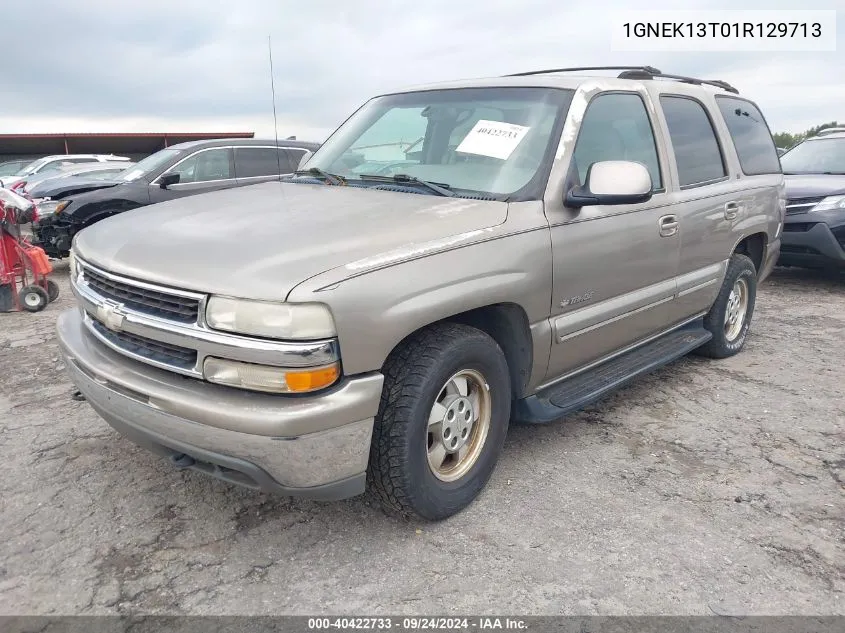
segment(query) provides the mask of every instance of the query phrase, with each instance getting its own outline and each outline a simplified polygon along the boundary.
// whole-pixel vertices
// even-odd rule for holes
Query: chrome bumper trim
[[[200,304],[200,317],[197,323],[187,324],[147,315],[111,301],[94,291],[84,280],[84,275],[71,280],[71,287],[84,313],[87,330],[100,341],[117,352],[153,366],[196,378],[203,378],[203,361],[209,356],[245,362],[289,368],[300,368],[327,365],[339,360],[339,347],[336,339],[298,342],[265,340],[211,330],[204,323],[205,295],[178,291],[113,275],[77,258],[79,269],[90,268],[117,281],[143,288],[199,300]],[[156,361],[129,351],[105,339],[91,325],[92,318],[118,333],[122,331],[160,343],[177,346],[197,352],[196,365],[188,369]],[[104,308],[119,307],[119,323],[108,323],[97,314]]]

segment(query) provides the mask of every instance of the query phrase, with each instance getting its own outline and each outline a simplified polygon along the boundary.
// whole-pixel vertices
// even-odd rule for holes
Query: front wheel
[[[757,279],[756,269],[753,263],[746,255],[734,254],[730,259],[721,290],[710,310],[704,319],[704,327],[713,334],[712,339],[698,350],[700,354],[713,358],[726,358],[737,354],[745,344],[756,301]]]
[[[480,330],[460,324],[440,324],[421,331],[395,349],[384,366],[385,382],[373,432],[368,477],[371,488],[386,508],[430,520],[441,520],[459,512],[471,503],[489,480],[503,446],[510,416],[511,390],[507,362],[501,349],[493,339]]]
[[[60,293],[60,289],[58,284],[54,281],[49,278],[46,282],[46,288],[48,296],[50,302],[54,302],[58,297]]]

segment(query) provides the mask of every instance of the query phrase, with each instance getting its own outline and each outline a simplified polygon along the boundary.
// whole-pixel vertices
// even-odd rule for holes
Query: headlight
[[[306,393],[325,388],[336,382],[340,375],[340,365],[336,362],[322,367],[291,369],[233,361],[209,357],[204,361],[204,376],[209,382],[246,389],[277,393]]]
[[[335,337],[336,331],[332,315],[326,305],[315,303],[292,304],[245,300],[212,295],[208,302],[206,312],[206,319],[208,326],[214,329],[281,340],[305,340]]]
[[[839,195],[835,196],[830,196],[823,199],[815,206],[810,209],[811,212],[845,209],[845,195]]]
[[[71,203],[69,200],[54,201],[50,200],[39,203],[37,207],[40,216],[45,216],[58,214]]]

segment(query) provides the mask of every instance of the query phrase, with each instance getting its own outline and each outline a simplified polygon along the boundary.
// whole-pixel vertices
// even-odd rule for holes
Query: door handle
[[[679,227],[679,223],[675,215],[667,215],[661,217],[659,220],[659,232],[662,237],[669,237],[677,234]]]
[[[725,204],[724,211],[724,218],[731,220],[736,218],[738,214],[739,210],[739,203],[735,202],[729,202]]]

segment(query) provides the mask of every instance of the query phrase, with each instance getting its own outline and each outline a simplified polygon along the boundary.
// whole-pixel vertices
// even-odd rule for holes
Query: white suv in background
[[[26,165],[16,175],[0,178],[0,187],[9,188],[22,181],[26,181],[29,176],[67,166],[84,163],[99,162],[130,161],[129,157],[100,154],[66,154],[64,155],[49,155],[35,160]]]

